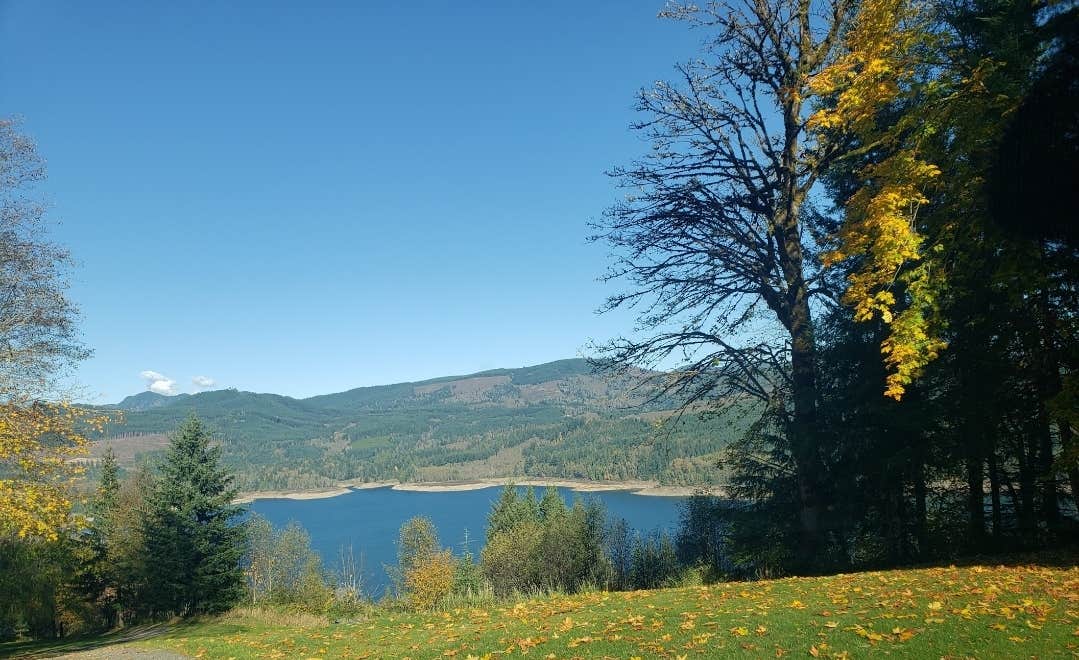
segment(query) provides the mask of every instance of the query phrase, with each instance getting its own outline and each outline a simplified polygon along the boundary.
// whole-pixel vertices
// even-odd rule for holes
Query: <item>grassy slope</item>
[[[136,645],[213,658],[425,658],[448,657],[614,658],[793,657],[865,657],[871,654],[918,658],[969,657],[987,658],[1074,657],[1079,653],[1079,568],[1026,566],[934,568],[716,585],[708,587],[621,593],[597,593],[537,599],[515,605],[425,614],[383,614],[362,623],[281,625],[250,614],[235,614],[211,621],[187,625]]]

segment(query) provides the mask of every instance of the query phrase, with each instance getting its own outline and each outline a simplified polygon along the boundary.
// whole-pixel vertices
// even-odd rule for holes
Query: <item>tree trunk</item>
[[[807,567],[819,562],[823,543],[822,517],[824,508],[821,486],[825,477],[823,464],[816,439],[817,417],[816,349],[806,290],[799,270],[790,317],[790,331],[792,342],[792,376],[793,424],[790,436],[792,455],[796,464],[800,506],[800,528],[799,551],[800,559]]]
[[[1041,373],[1038,378],[1037,386],[1040,391],[1038,397],[1035,428],[1038,436],[1038,479],[1041,483],[1041,507],[1042,519],[1050,530],[1055,529],[1059,523],[1059,508],[1053,450],[1052,421],[1045,404],[1062,390],[1059,359],[1057,348],[1057,319],[1047,289],[1043,286],[1038,299],[1042,318],[1040,343],[1041,357],[1040,361]]]
[[[915,461],[913,481],[914,482],[915,514],[914,528],[917,547],[915,551],[916,558],[924,558],[928,552],[927,493],[924,458],[920,452]]]
[[[968,496],[967,500],[968,518],[968,541],[972,550],[980,550],[984,542],[985,532],[984,499],[984,479],[983,460],[977,446],[968,446],[968,453],[966,459],[966,465]]]
[[[897,521],[896,528],[898,553],[901,561],[909,561],[913,555],[911,551],[909,540],[909,535],[908,506],[905,479],[904,481],[901,474],[895,486],[895,493],[897,512]]]
[[[988,454],[988,463],[990,484],[992,532],[995,547],[999,548],[1002,531],[1002,520],[1000,490],[1000,475],[995,446],[992,446]]]
[[[1019,489],[1020,507],[1018,512],[1019,526],[1022,533],[1022,540],[1031,541],[1035,528],[1035,508],[1034,499],[1036,488],[1035,472],[1033,467],[1035,458],[1036,449],[1030,441],[1021,434],[1018,436],[1019,480]]]
[[[977,362],[967,362],[968,356],[964,356],[958,374],[961,405],[964,412],[964,424],[961,431],[960,440],[965,451],[965,463],[967,487],[968,541],[970,548],[977,551],[983,547],[985,536],[984,473],[986,438],[986,431],[994,427],[995,422],[986,420],[984,381],[973,370]],[[974,347],[967,347],[970,352]]]
[[[1074,457],[1079,456],[1079,448],[1073,448],[1075,441],[1075,437],[1071,427],[1067,420],[1062,419],[1058,419],[1057,424],[1061,441],[1062,453],[1065,456]],[[1067,468],[1067,472],[1070,484],[1073,501],[1077,509],[1079,509],[1079,462],[1074,458],[1070,458],[1070,464]]]
[[[785,324],[791,339],[791,352],[793,416],[790,432],[791,453],[795,463],[799,496],[799,561],[805,570],[820,565],[823,538],[822,517],[825,509],[822,486],[826,479],[817,441],[817,395],[816,346],[807,286],[805,281],[799,213],[805,194],[798,189],[795,173],[799,162],[797,137],[800,101],[793,98],[784,99],[784,117],[787,139],[783,156],[786,173],[791,177],[782,188],[784,199],[774,218],[778,257],[786,286],[785,296],[786,315]]]
[[[1038,419],[1036,426],[1039,441],[1038,452],[1038,480],[1041,485],[1041,509],[1042,519],[1051,531],[1059,525],[1059,509],[1056,478],[1054,467],[1053,442],[1051,427],[1048,415],[1043,403],[1039,402]]]

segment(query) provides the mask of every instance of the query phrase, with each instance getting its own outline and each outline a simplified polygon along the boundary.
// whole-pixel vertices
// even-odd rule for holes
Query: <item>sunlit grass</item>
[[[196,657],[217,658],[549,658],[862,657],[884,655],[918,658],[963,657],[993,658],[1074,657],[1079,653],[1079,569],[1024,565],[927,568],[809,578],[796,578],[650,591],[545,596],[508,604],[454,608],[428,613],[380,612],[365,620],[336,624],[318,618],[240,609],[220,618],[183,625],[154,638],[134,642],[137,646],[173,650]]]
[[[903,657],[1073,657],[1079,650],[1079,570],[1036,566],[974,567],[879,572],[623,593],[591,593],[541,598],[490,608],[462,608],[428,614],[385,614],[361,623],[307,627],[271,624],[254,613],[183,627],[165,637],[142,643],[206,657],[236,658],[511,657],[565,658],[582,657],[709,657],[726,656],[863,657],[884,652]]]

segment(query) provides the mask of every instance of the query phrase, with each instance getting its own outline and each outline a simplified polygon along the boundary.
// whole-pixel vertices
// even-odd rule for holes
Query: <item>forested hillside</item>
[[[160,447],[160,434],[169,432],[194,412],[204,421],[224,448],[226,461],[237,473],[240,487],[245,490],[306,488],[330,485],[347,479],[421,481],[438,481],[512,476],[578,478],[603,480],[654,479],[671,485],[713,484],[718,477],[717,452],[743,429],[744,417],[735,409],[721,418],[700,419],[688,414],[675,421],[664,403],[647,403],[648,391],[633,389],[640,379],[632,376],[611,379],[594,373],[585,359],[571,359],[517,369],[498,369],[470,375],[356,389],[304,399],[231,390],[170,397],[144,392],[111,407],[117,419],[108,425],[96,444],[100,451],[113,444],[131,465]]]

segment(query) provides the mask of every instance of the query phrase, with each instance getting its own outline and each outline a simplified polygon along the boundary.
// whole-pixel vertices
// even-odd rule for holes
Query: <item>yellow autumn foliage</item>
[[[417,610],[429,610],[450,594],[454,583],[455,564],[450,551],[441,551],[422,558],[406,571],[404,578],[406,595],[410,607]]]
[[[810,91],[821,96],[835,96],[835,105],[819,109],[807,122],[812,130],[836,129],[861,134],[874,126],[879,111],[899,97],[905,85],[913,79],[916,67],[913,59],[924,34],[920,24],[921,6],[910,0],[866,0],[861,3],[853,27],[845,36],[845,54],[816,74],[809,82]]]
[[[862,185],[846,204],[844,223],[835,238],[838,244],[821,258],[827,268],[853,256],[861,259],[859,268],[849,275],[843,302],[853,308],[855,320],[863,322],[879,318],[889,325],[889,334],[880,347],[888,370],[884,395],[898,400],[928,362],[936,358],[946,344],[932,332],[939,282],[925,262],[924,237],[916,230],[915,221],[919,206],[927,202],[926,191],[941,174],[940,168],[920,158],[916,141],[901,140],[904,130],[879,125],[880,112],[903,98],[918,70],[919,47],[926,34],[921,24],[921,6],[909,0],[868,0],[862,3],[853,27],[846,37],[846,54],[813,78],[809,87],[817,94],[833,97],[835,103],[816,112],[807,122],[823,141],[857,136],[861,143],[885,146],[890,155],[856,173]],[[908,305],[900,310],[894,291],[897,284],[904,286]]]
[[[102,416],[66,403],[46,403],[38,402],[23,404],[10,402],[0,405],[0,535],[15,535],[21,538],[33,537],[54,540],[70,520],[72,506],[71,483],[81,470],[72,459],[85,454],[88,443],[87,433],[100,428],[105,421]]]

